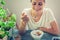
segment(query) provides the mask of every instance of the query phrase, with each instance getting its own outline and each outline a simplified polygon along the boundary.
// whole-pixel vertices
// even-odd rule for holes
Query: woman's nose
[[[35,9],[38,10],[40,7],[37,5],[35,5]]]

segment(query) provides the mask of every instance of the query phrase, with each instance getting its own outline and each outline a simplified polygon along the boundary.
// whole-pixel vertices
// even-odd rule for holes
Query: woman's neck
[[[32,9],[31,11],[31,15],[34,21],[37,22],[39,21],[41,17],[43,12],[41,11],[36,11]]]

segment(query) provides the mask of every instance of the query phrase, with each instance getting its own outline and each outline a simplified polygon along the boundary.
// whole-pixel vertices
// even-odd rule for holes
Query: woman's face
[[[39,11],[43,10],[45,4],[44,0],[32,0],[32,8],[36,11],[38,11],[41,10]]]

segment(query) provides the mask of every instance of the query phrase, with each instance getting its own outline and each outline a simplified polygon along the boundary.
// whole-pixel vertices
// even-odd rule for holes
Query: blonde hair
[[[30,0],[31,2],[33,1],[31,0]],[[45,0],[44,1],[45,3]]]

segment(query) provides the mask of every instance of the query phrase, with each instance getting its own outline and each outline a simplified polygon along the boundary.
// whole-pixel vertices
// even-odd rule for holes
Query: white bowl
[[[42,32],[44,31],[38,30],[33,30],[31,33],[32,38],[35,40],[40,40],[44,33]],[[38,35],[37,32],[41,33]]]

